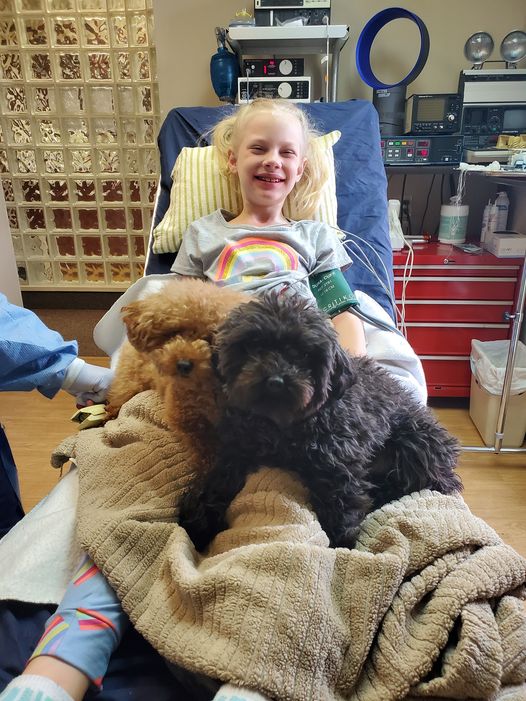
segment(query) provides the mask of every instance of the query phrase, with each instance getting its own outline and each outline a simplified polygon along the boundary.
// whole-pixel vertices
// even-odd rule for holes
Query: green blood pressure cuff
[[[348,284],[341,270],[337,269],[333,269],[325,272],[315,274],[309,277],[310,288],[320,309],[328,314],[331,318],[348,309],[349,307],[358,305],[358,301],[352,290]]]

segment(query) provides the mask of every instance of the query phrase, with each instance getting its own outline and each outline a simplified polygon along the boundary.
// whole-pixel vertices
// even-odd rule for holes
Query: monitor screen
[[[507,109],[504,111],[503,126],[503,131],[516,131],[521,132],[526,131],[526,108],[520,108],[518,109]]]
[[[482,124],[484,120],[486,114],[486,110],[480,109],[469,109],[466,115],[466,124],[474,126],[478,126]]]
[[[418,100],[417,119],[419,121],[442,121],[444,117],[446,99],[441,97],[435,97],[431,98]]]

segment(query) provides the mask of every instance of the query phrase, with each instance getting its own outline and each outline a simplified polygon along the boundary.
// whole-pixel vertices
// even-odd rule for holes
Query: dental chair
[[[380,150],[380,136],[376,111],[368,101],[352,100],[343,102],[302,105],[321,134],[338,130],[342,136],[333,146],[338,227],[349,234],[348,251],[354,262],[345,273],[349,285],[372,296],[394,320],[392,297],[392,257],[387,215],[386,178]],[[143,701],[148,698],[160,701],[194,701],[209,698],[189,691],[169,671],[163,660],[134,630],[130,630],[112,659],[102,690],[97,696],[98,701]],[[146,265],[146,275],[168,273],[176,255],[176,250],[157,251],[155,229],[163,220],[169,208],[172,191],[172,172],[182,148],[196,146],[214,123],[230,111],[232,107],[172,109],[166,116],[158,137],[161,172]],[[12,677],[20,673],[44,629],[44,622],[56,607],[49,605],[8,601],[0,603],[0,691],[4,688]]]

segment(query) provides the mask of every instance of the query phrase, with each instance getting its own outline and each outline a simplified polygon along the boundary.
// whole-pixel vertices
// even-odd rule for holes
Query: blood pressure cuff
[[[351,307],[359,305],[357,299],[340,269],[334,269],[309,276],[309,282],[311,290],[315,298],[319,308],[326,313],[332,318]]]

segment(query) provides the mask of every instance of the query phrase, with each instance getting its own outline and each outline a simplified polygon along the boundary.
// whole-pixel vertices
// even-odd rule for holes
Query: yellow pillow
[[[216,149],[213,145],[205,147],[183,147],[172,170],[172,184],[169,206],[163,218],[153,231],[153,242],[152,249],[154,253],[176,252],[180,246],[184,232],[192,222],[221,208],[236,213],[241,211],[241,197],[230,185],[227,179],[220,174]],[[337,226],[337,207],[333,147],[342,134],[338,131],[333,131],[315,139],[315,147],[321,149],[329,160],[331,174],[324,188],[319,207],[312,218]],[[294,212],[289,211],[287,202],[283,211],[287,218],[295,219]]]

